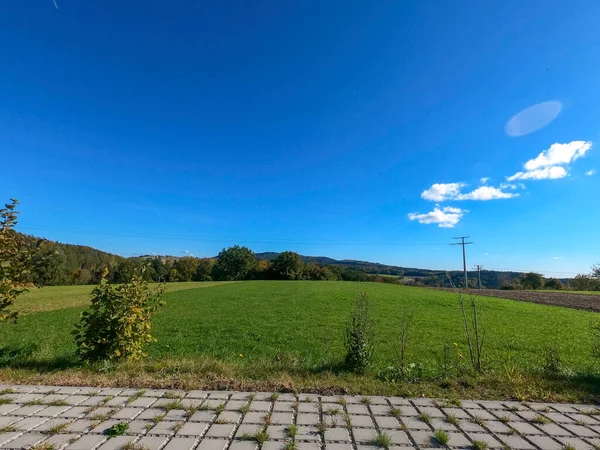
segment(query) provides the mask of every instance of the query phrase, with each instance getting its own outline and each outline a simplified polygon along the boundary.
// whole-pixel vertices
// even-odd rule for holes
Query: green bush
[[[366,292],[362,292],[357,299],[353,310],[348,321],[345,332],[345,345],[347,353],[345,358],[346,366],[350,369],[356,372],[363,372],[368,366],[373,355],[374,349],[374,325],[370,313],[370,301]]]
[[[91,293],[91,310],[83,312],[81,318],[74,331],[78,355],[82,360],[91,361],[109,360],[114,361],[125,359],[135,360],[145,356],[143,349],[148,343],[156,341],[151,335],[151,320],[153,315],[163,303],[160,298],[164,290],[163,285],[151,291],[143,278],[143,270],[133,275],[131,282],[120,285],[110,285],[106,279],[107,271],[104,272],[102,279]]]

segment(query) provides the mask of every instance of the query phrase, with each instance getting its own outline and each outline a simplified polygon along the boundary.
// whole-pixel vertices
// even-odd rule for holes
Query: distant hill
[[[125,260],[148,259],[177,260],[182,257],[148,255],[125,258],[86,246],[60,243],[41,238],[22,234],[23,239],[34,251],[39,262],[35,272],[31,274],[31,281],[40,284],[84,284],[97,282],[104,267],[108,267],[112,273]],[[361,272],[372,275],[384,275],[397,277],[407,284],[415,284],[446,288],[449,284],[446,272],[441,270],[410,268],[373,262],[347,259],[339,260],[324,256],[313,256],[301,255],[302,261],[323,266],[336,266],[342,269]],[[489,288],[500,288],[505,284],[517,279],[521,274],[517,272],[501,272],[485,270],[481,272],[482,284]],[[255,254],[258,260],[272,260],[279,256],[279,252],[263,252]],[[461,271],[450,271],[450,275],[457,285],[462,284],[463,275]],[[470,284],[475,282],[476,277],[474,273],[469,280]]]

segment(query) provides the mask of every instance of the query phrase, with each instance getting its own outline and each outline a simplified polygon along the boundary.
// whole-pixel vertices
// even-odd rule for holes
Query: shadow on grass
[[[0,348],[0,367],[16,369],[22,369],[33,370],[42,373],[68,369],[82,366],[81,362],[77,359],[75,355],[64,355],[48,358],[36,356],[39,350],[39,346],[33,343],[17,346],[6,346]]]
[[[310,368],[303,371],[315,374],[328,373],[332,373],[337,375],[344,374],[349,374],[354,373],[349,370],[347,366],[343,360],[339,360],[337,361],[324,361]]]

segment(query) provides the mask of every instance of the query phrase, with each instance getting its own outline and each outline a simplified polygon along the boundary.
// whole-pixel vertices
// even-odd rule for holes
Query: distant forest
[[[216,258],[207,258],[160,256],[150,255],[126,258],[85,246],[65,244],[27,235],[21,235],[24,243],[32,253],[31,269],[25,281],[40,285],[96,284],[100,279],[103,271],[107,267],[109,282],[127,282],[136,270],[144,267],[144,276],[150,281],[170,282],[177,281],[205,281],[219,278],[214,269]],[[364,261],[348,260],[338,260],[326,257],[300,256],[301,268],[297,268],[293,279],[373,281],[423,286],[442,287],[450,287],[446,272],[426,269],[406,268]],[[281,253],[267,252],[253,254],[257,264],[247,271],[244,279],[282,279],[273,271],[272,264]],[[483,270],[480,275],[483,287],[496,289],[515,284],[522,274],[518,272],[504,272]],[[450,275],[456,285],[463,285],[463,273],[459,271],[451,271]],[[471,273],[468,285],[476,288],[478,281],[476,273]],[[563,284],[569,280],[562,280]]]

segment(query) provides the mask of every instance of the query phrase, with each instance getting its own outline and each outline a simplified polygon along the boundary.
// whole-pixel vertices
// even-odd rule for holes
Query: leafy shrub
[[[134,274],[131,283],[116,286],[109,284],[106,279],[107,271],[105,271],[100,282],[91,293],[91,310],[83,312],[81,318],[74,331],[78,356],[83,360],[90,361],[109,360],[114,361],[124,359],[138,359],[145,355],[143,350],[145,345],[155,341],[151,334],[151,320],[153,315],[163,303],[160,299],[164,289],[161,285],[155,290],[149,290],[147,283],[139,272]]]
[[[562,359],[558,345],[555,343],[554,345],[545,349],[544,354],[543,370],[545,374],[553,377],[557,376],[561,373],[562,369]]]
[[[0,209],[0,321],[12,321],[16,322],[18,313],[10,310],[14,303],[17,297],[26,291],[20,280],[27,271],[27,260],[29,256],[26,250],[20,241],[20,236],[13,230],[17,222],[18,213],[15,209],[19,202],[15,199],[11,199],[11,203],[6,204],[4,208]]]
[[[370,313],[370,301],[366,292],[362,292],[357,299],[353,310],[346,325],[345,336],[345,345],[347,353],[345,360],[346,366],[350,369],[356,372],[361,372],[365,370],[369,364],[374,351],[374,325]]]

